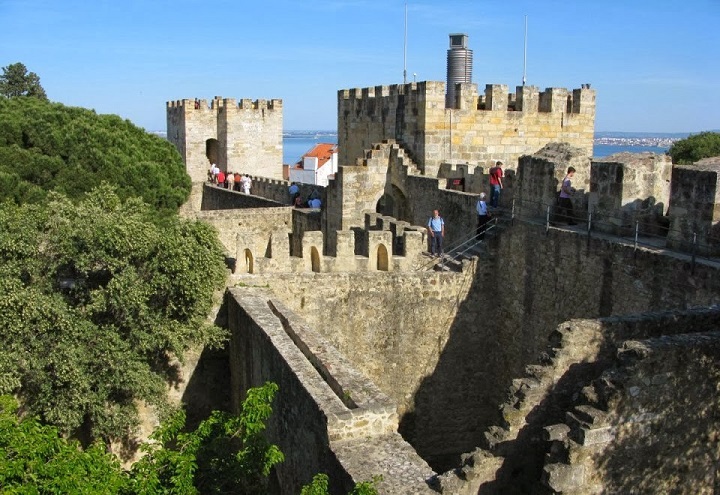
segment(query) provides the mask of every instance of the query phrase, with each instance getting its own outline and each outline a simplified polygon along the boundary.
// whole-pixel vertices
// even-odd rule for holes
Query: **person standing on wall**
[[[568,167],[566,175],[562,182],[558,200],[558,213],[560,218],[565,218],[568,225],[576,225],[573,210],[572,197],[575,193],[575,189],[571,187],[571,182],[576,170],[572,167]]]
[[[433,216],[428,221],[427,228],[430,236],[431,244],[431,254],[436,257],[443,256],[443,240],[445,233],[445,224],[443,219],[439,214],[439,210],[433,210]]]
[[[478,200],[476,205],[476,209],[478,217],[476,233],[476,239],[483,242],[485,235],[485,227],[490,219],[490,215],[488,211],[488,207],[485,200],[486,196],[485,192],[481,192]]]
[[[497,208],[499,205],[499,199],[501,191],[503,188],[503,184],[502,180],[504,176],[502,168],[503,164],[502,161],[497,161],[495,167],[491,168],[489,172],[490,176],[491,195],[490,202],[490,206],[493,208]]]

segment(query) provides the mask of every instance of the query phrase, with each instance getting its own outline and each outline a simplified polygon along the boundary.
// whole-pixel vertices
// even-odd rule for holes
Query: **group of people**
[[[250,194],[252,183],[252,179],[246,174],[242,174],[235,172],[228,171],[227,173],[219,169],[217,165],[213,163],[208,173],[208,180],[213,184],[230,190],[241,191],[246,194]]]
[[[307,200],[303,200],[300,194],[300,188],[296,182],[292,182],[288,188],[288,192],[290,196],[290,202],[294,207],[301,208],[312,208],[319,209],[322,205],[320,194],[317,189],[313,189]]]
[[[491,209],[498,209],[500,196],[503,187],[504,174],[502,169],[503,163],[497,160],[496,165],[489,170],[490,196],[490,206],[486,201],[486,193],[480,192],[476,205],[477,221],[476,232],[476,240],[484,241],[487,223],[492,219]],[[559,218],[566,220],[568,225],[576,225],[573,212],[572,196],[576,193],[572,185],[572,180],[576,171],[574,167],[570,166],[561,184],[557,202],[557,213]],[[438,210],[433,210],[433,214],[428,221],[427,228],[430,239],[431,253],[433,257],[443,256],[443,240],[445,236],[445,223]]]

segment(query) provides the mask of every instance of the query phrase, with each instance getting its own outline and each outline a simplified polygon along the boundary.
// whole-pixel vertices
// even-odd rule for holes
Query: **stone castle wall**
[[[707,326],[680,318],[685,324],[676,334],[671,331],[674,325],[661,329],[660,334],[643,340],[627,340],[621,344],[616,356],[612,355],[612,366],[586,387],[574,407],[568,408],[563,422],[547,426],[545,436],[550,454],[546,459],[542,479],[544,485],[557,493],[573,493],[580,494],[641,492],[646,493],[715,493],[720,429],[716,421],[720,406],[715,396],[720,373],[720,331],[704,331],[717,328],[717,317]],[[642,332],[636,332],[636,338],[643,338]],[[696,333],[682,333],[688,330]]]
[[[462,452],[469,452],[483,442],[485,429],[503,422],[496,405],[504,402],[508,388],[545,348],[548,337],[563,320],[719,303],[720,284],[715,267],[698,266],[693,276],[687,261],[597,239],[588,244],[584,235],[553,230],[548,235],[541,226],[520,224],[503,232],[498,240],[497,257],[478,261],[475,275],[426,273],[370,274],[271,274],[238,279],[247,284],[265,285],[331,342],[386,393],[398,402],[403,434],[433,466],[451,467]]]
[[[338,91],[338,135],[341,165],[351,165],[376,143],[390,138],[399,141],[426,175],[436,176],[441,163],[469,163],[483,166],[502,160],[507,163],[514,163],[521,155],[533,153],[549,142],[567,142],[586,150],[588,155],[592,154],[595,112],[595,91],[588,88],[576,89],[571,92],[562,88],[549,88],[541,92],[535,86],[518,87],[514,95],[508,96],[507,85],[487,85],[484,97],[478,96],[476,84],[460,84],[456,108],[445,108],[445,82],[425,82]]]
[[[255,100],[243,99],[238,103],[236,99],[215,97],[208,106],[207,100],[200,100],[198,109],[193,100],[187,99],[166,102],[167,139],[174,144],[183,158],[187,171],[193,182],[204,182],[213,159],[221,170],[237,172],[277,179],[282,179],[282,137],[283,121],[281,100]]]
[[[399,493],[414,485],[414,493],[432,493],[424,483],[434,472],[396,434],[398,417],[394,403],[351,365],[325,340],[265,291],[249,288],[230,289],[226,299],[229,327],[232,331],[230,350],[230,363],[233,408],[237,410],[248,388],[273,380],[279,387],[267,429],[269,441],[277,443],[285,455],[285,460],[275,469],[281,493],[298,493],[303,484],[308,484],[315,473],[324,472],[330,476],[332,493],[350,492],[355,482],[367,481],[374,475],[384,476],[379,489],[384,493]],[[366,447],[376,437],[385,447],[385,452],[367,452]],[[381,462],[370,472],[366,467],[368,455]]]

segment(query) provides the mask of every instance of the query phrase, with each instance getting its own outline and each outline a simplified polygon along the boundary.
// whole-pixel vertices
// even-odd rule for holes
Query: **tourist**
[[[299,196],[300,192],[299,186],[294,182],[288,187],[288,192],[290,196],[290,202],[291,204],[295,204],[295,199]]]
[[[445,233],[445,226],[443,218],[439,214],[439,210],[433,210],[433,216],[428,220],[427,227],[430,236],[431,246],[431,254],[436,257],[443,256],[443,240]]]
[[[476,239],[480,241],[484,240],[486,228],[485,227],[489,220],[490,220],[490,216],[488,211],[488,207],[485,200],[486,196],[485,192],[481,192],[478,200],[476,205],[476,209],[478,217],[477,223],[476,234]]]
[[[230,191],[234,190],[234,183],[235,177],[233,172],[228,172],[226,179],[227,181],[227,187]]]
[[[308,203],[308,207],[317,209],[321,208],[321,204],[322,204],[320,199],[316,197],[317,198],[313,198],[309,199]]]
[[[238,172],[237,171],[234,175],[234,186],[236,191],[240,191],[241,187],[241,181],[242,177],[240,173]]]
[[[502,161],[497,161],[495,167],[491,168],[489,172],[490,176],[491,195],[490,202],[490,206],[493,208],[497,208],[499,205],[499,199],[501,191],[503,188],[503,184],[502,180],[504,176],[502,168],[503,164]]]
[[[252,183],[251,177],[247,175],[243,175],[241,179],[241,185],[243,193],[248,194],[250,194],[250,191]]]
[[[562,182],[558,200],[558,214],[560,218],[566,219],[568,225],[576,225],[573,210],[572,197],[575,193],[575,189],[571,187],[571,180],[573,177],[576,170],[573,166],[567,168],[567,173]]]
[[[220,187],[225,187],[225,178],[226,180],[225,174],[222,170],[218,170],[218,172],[216,176],[217,180],[217,186]]]
[[[217,178],[219,171],[219,169],[215,163],[211,163],[210,173],[212,178],[211,177],[211,181],[213,184],[217,184]]]

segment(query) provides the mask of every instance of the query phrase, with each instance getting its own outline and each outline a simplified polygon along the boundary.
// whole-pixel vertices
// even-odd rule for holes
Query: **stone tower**
[[[283,127],[282,110],[282,99],[258,100],[242,99],[238,104],[235,99],[216,97],[212,101],[186,99],[166,102],[167,124],[167,139],[176,146],[184,161],[187,171],[193,182],[205,181],[211,163],[216,163],[221,170],[244,173],[254,176],[282,179],[282,131]]]

